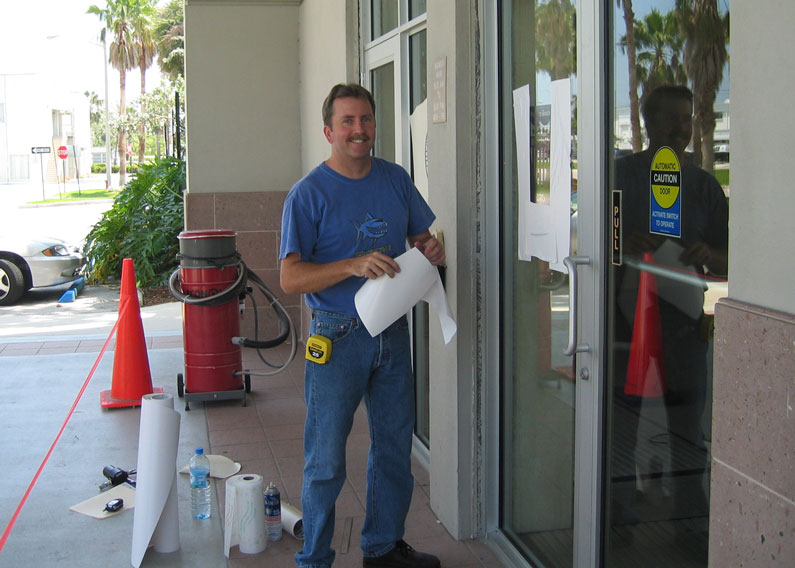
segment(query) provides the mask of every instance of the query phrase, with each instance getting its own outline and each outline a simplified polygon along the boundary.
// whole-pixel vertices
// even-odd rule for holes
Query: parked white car
[[[87,259],[76,247],[68,245],[64,240],[48,237],[27,237],[20,235],[0,235],[0,306],[10,305],[20,299],[27,290],[52,286],[68,283],[78,279]]]

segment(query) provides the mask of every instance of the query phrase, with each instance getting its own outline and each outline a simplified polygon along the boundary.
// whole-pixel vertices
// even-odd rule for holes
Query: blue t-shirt
[[[372,169],[366,177],[359,179],[346,178],[323,163],[297,182],[288,194],[284,205],[281,230],[280,259],[284,259],[289,253],[298,253],[302,262],[327,263],[379,251],[393,258],[406,251],[406,238],[426,231],[434,221],[435,216],[414,185],[406,171],[400,166],[378,158],[372,158]],[[354,303],[354,296],[366,279],[359,277],[350,277],[322,291],[306,295],[306,303],[311,308],[340,312],[351,317],[358,317]]]

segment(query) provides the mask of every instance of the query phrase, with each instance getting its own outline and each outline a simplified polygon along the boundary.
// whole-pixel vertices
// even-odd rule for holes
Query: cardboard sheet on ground
[[[121,484],[71,507],[70,510],[79,513],[101,520],[118,514],[128,509],[132,509],[135,504],[135,490],[127,484]],[[115,512],[109,512],[104,510],[107,503],[112,500],[118,498],[123,499],[123,508]]]
[[[225,456],[210,454],[205,454],[210,464],[210,476],[216,478],[227,478],[239,472],[241,468],[241,464],[233,461]],[[184,474],[190,474],[189,464],[186,464],[180,468],[179,473]]]
[[[395,259],[402,270],[392,278],[386,275],[372,280],[367,280],[355,295],[355,304],[360,317],[371,336],[375,337],[402,316],[409,312],[414,305],[421,300],[425,300],[436,312],[440,321],[444,339],[446,344],[451,341],[457,330],[457,326],[452,314],[437,268],[430,263],[418,249],[412,248]]]

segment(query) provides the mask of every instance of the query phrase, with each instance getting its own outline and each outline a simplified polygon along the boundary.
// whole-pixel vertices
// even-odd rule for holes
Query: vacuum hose
[[[275,313],[280,323],[280,332],[276,337],[267,340],[249,339],[240,337],[232,338],[233,342],[244,347],[259,349],[264,349],[277,346],[284,342],[290,334],[293,327],[291,319],[283,306],[266,284],[254,273],[250,272],[243,261],[238,260],[238,274],[236,280],[225,289],[215,294],[205,297],[197,297],[183,292],[179,283],[180,269],[176,269],[169,278],[168,287],[173,297],[179,301],[188,305],[199,306],[219,306],[231,301],[235,301],[244,294],[251,294],[251,290],[247,289],[248,280],[253,282],[268,301]]]

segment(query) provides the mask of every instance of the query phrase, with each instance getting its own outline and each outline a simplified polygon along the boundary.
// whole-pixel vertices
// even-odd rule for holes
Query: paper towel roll
[[[289,534],[302,541],[304,537],[303,528],[302,515],[301,511],[295,508],[288,503],[282,501],[281,506],[281,520],[283,529]]]
[[[234,475],[226,480],[225,508],[224,553],[228,559],[231,546],[238,545],[240,552],[248,554],[256,554],[266,549],[267,541],[265,529],[264,500],[263,496],[264,484],[262,476],[254,474]]]
[[[154,393],[142,396],[139,435],[139,445],[137,467],[136,500],[133,529],[131,562],[134,567],[139,567],[148,547],[152,544],[157,552],[164,553],[174,552],[180,548],[177,502],[177,481],[176,463],[180,426],[180,415],[174,408],[173,396],[162,393]]]

